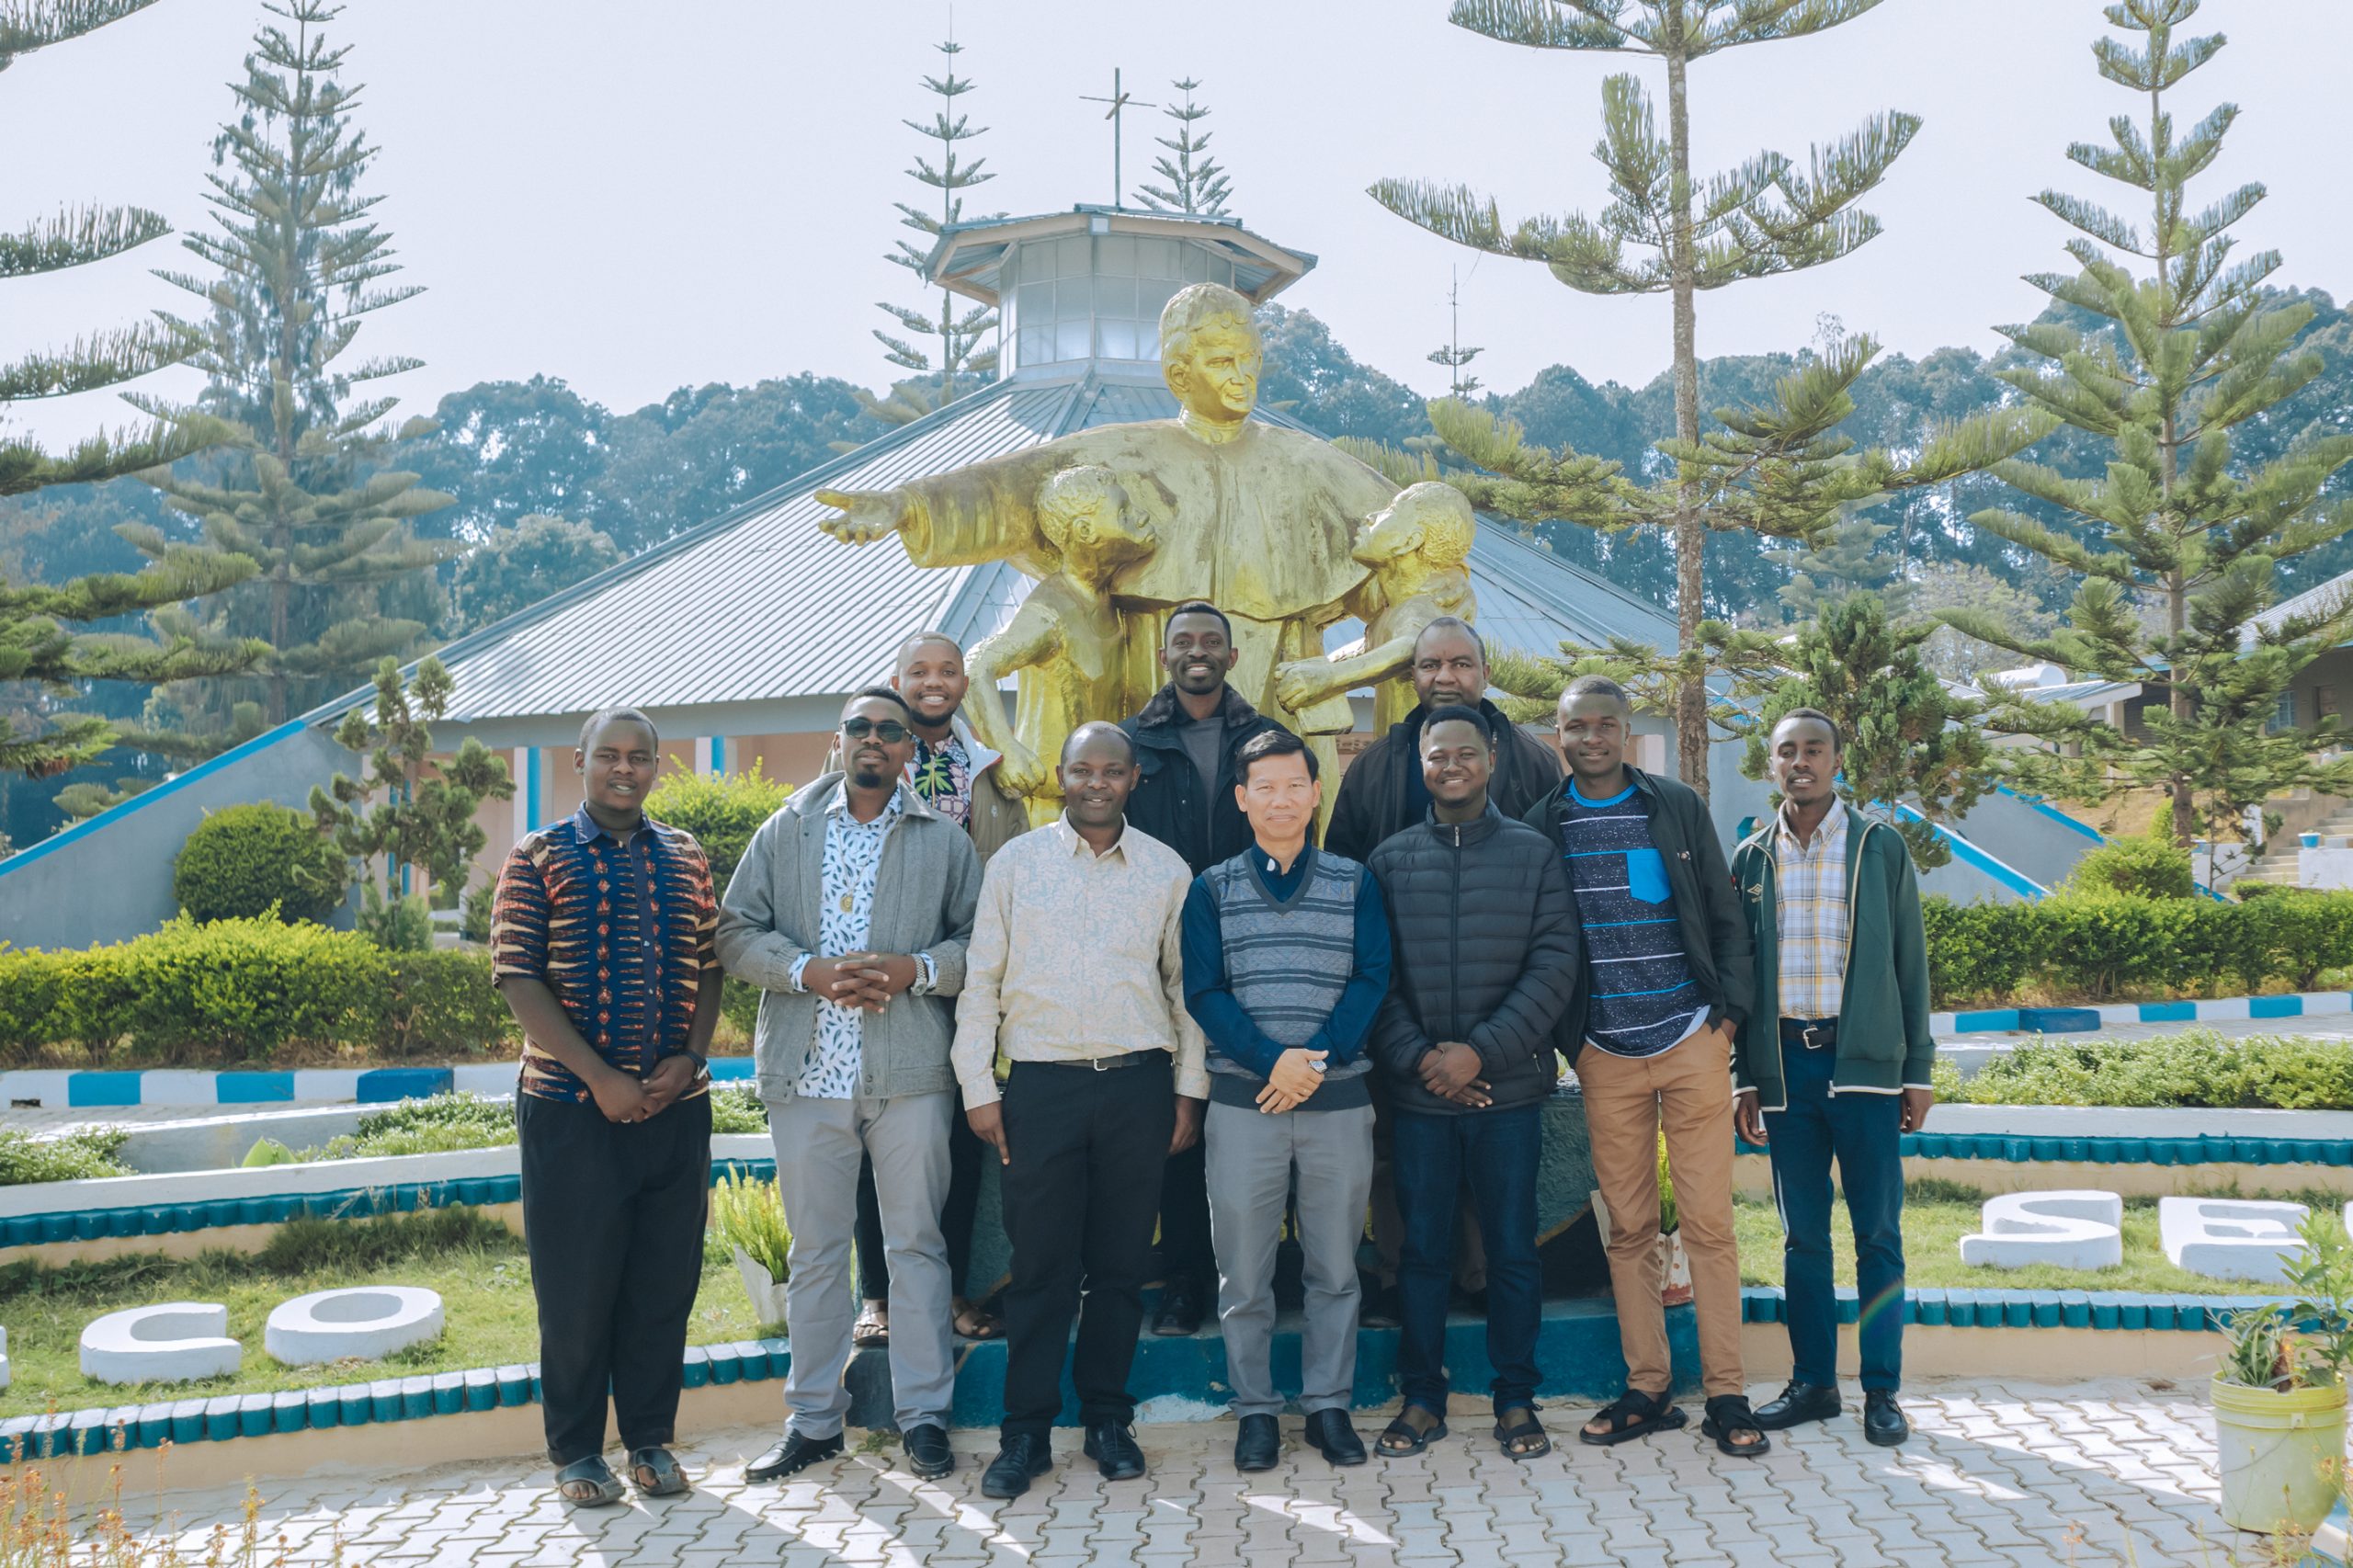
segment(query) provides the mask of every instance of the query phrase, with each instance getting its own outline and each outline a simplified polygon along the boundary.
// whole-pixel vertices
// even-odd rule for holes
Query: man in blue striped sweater
[[[1276,1415],[1284,1406],[1270,1367],[1276,1252],[1294,1177],[1306,1307],[1301,1395],[1308,1441],[1335,1465],[1363,1464],[1368,1454],[1350,1420],[1359,1299],[1356,1253],[1363,1233],[1372,1168],[1372,1116],[1365,1039],[1390,984],[1391,932],[1378,884],[1363,866],[1307,843],[1320,801],[1316,756],[1290,732],[1275,728],[1247,739],[1237,751],[1235,797],[1255,835],[1250,848],[1211,868],[1193,883],[1182,912],[1186,1005],[1206,1037],[1211,1088],[1205,1131],[1211,1231],[1220,1276],[1219,1311],[1238,1427],[1234,1463],[1245,1471],[1274,1468],[1282,1451]]]

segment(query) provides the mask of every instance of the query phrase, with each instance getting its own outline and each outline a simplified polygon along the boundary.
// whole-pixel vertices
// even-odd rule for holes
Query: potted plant
[[[2262,1532],[2310,1531],[2327,1515],[2343,1487],[2347,1368],[2353,1365],[2353,1243],[2314,1213],[2302,1226],[2302,1251],[2285,1269],[2295,1298],[2284,1303],[2235,1312],[2225,1325],[2225,1350],[2211,1382],[2223,1520],[2234,1528]]]
[[[722,1242],[730,1246],[756,1318],[765,1328],[785,1323],[785,1285],[790,1274],[789,1253],[790,1235],[776,1183],[745,1179],[724,1171],[711,1191],[711,1228]]]
[[[1688,1262],[1679,1233],[1679,1219],[1664,1137],[1658,1144],[1656,1167],[1659,1196],[1659,1233],[1655,1241],[1655,1255],[1661,1286],[1662,1304],[1672,1306],[1690,1303],[1694,1295]],[[1611,1220],[1604,1195],[1597,1188],[1590,1195],[1599,1241],[1606,1248],[1611,1235]]]

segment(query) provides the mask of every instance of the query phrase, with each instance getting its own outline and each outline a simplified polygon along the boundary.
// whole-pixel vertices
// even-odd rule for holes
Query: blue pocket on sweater
[[[1654,847],[1628,851],[1625,858],[1629,888],[1631,898],[1646,903],[1662,905],[1671,900],[1671,892],[1661,854]]]

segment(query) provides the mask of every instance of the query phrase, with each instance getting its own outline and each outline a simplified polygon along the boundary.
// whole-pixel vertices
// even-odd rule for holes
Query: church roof
[[[1061,381],[1001,381],[873,441],[721,517],[444,648],[439,655],[456,681],[451,720],[462,722],[581,714],[619,700],[657,709],[837,696],[886,676],[899,642],[911,630],[936,626],[969,644],[1002,626],[1031,585],[1009,564],[920,568],[893,542],[847,547],[820,533],[817,488],[876,489],[1011,452],[1096,426],[1175,416],[1176,402],[1164,386],[1087,368]],[[1673,648],[1676,624],[1667,613],[1554,556],[1508,524],[1483,517],[1469,564],[1483,633],[1495,645],[1549,653],[1564,637],[1594,644],[1619,635]],[[346,697],[312,716],[330,723],[351,705]],[[1298,421],[1263,408],[1256,417],[1305,431]],[[1356,632],[1335,627],[1335,646]]]

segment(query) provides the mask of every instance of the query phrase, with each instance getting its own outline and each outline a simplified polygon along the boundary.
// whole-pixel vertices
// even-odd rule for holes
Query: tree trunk
[[[1695,443],[1699,436],[1694,270],[1686,62],[1679,32],[1666,51],[1672,168],[1671,203],[1673,226],[1669,254],[1672,294],[1674,401],[1677,440]],[[1703,555],[1706,530],[1690,482],[1678,485],[1674,524],[1678,648],[1687,654],[1697,647],[1704,608]],[[1685,681],[1677,692],[1676,730],[1679,777],[1705,800],[1709,794],[1710,736],[1704,676]]]

